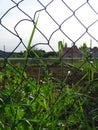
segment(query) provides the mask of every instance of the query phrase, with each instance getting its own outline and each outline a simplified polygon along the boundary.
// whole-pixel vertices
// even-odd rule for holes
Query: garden
[[[34,72],[34,66],[29,64],[21,65],[23,64],[13,64],[9,61],[5,64],[2,63],[0,67],[1,71],[0,72],[0,130],[97,130],[98,128],[98,70],[97,72],[98,65],[98,61],[94,58],[92,62],[86,59],[82,59],[79,63],[74,63],[73,65],[67,64],[63,61],[57,62],[54,64],[49,64],[49,65],[39,61],[42,66],[43,70],[43,77],[41,72],[39,69],[38,64],[37,64]],[[28,73],[33,69],[32,73],[36,72],[37,78],[36,78]],[[56,74],[58,69],[60,75]],[[55,67],[52,66],[55,65]]]

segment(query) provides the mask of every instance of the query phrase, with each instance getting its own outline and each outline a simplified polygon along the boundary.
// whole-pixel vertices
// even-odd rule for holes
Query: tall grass
[[[35,33],[38,21],[39,17],[39,14],[36,21],[34,24],[34,26],[31,33],[27,46],[26,51],[25,58],[27,58],[30,50],[32,41]]]
[[[55,79],[55,77],[51,78],[53,76],[48,71],[47,74],[44,78],[41,83],[37,81],[31,77],[28,77],[27,73],[22,71],[24,69],[19,65],[17,65],[15,70],[10,65],[6,65],[6,72],[5,89],[2,90],[3,72],[0,73],[0,82],[1,86],[0,93],[0,129],[3,130],[26,130],[24,129],[31,130],[75,130],[73,129],[82,130],[96,130],[98,126],[98,96],[96,92],[97,88],[97,83],[93,82],[88,85],[93,85],[93,86],[92,90],[87,90],[83,87],[87,87],[87,83],[86,86],[82,86],[81,85],[78,81],[78,86],[77,88],[77,84],[73,84],[70,86],[66,83],[65,79],[63,83],[59,79]],[[70,75],[69,74],[66,78],[68,79]],[[56,82],[55,84],[53,81],[54,79]],[[87,91],[82,91],[84,89]],[[81,92],[80,90],[80,86],[81,88]],[[84,80],[83,78],[82,83]]]
[[[28,75],[25,71],[23,67],[20,65],[16,65],[14,66],[8,63],[4,68],[5,72],[5,75],[2,70],[0,73],[0,130],[94,130],[98,129],[98,87],[97,82],[98,84],[98,79],[96,75],[97,73],[97,67],[96,60],[92,65],[88,60],[87,64],[83,64],[80,68],[78,65],[80,71],[77,71],[77,67],[72,66],[73,68],[74,69],[70,68],[67,75],[65,76],[63,80],[58,79],[54,77],[53,77],[52,73],[49,72],[46,66],[42,60],[40,60],[40,63],[44,65],[45,69],[45,74],[41,82],[36,80]],[[26,52],[25,58],[28,58],[30,48],[32,40],[34,35],[38,20],[38,18],[37,18],[29,40]],[[73,80],[76,75],[76,73],[80,79],[75,82],[74,81],[70,84],[69,85],[67,81],[71,82],[70,81],[70,75]],[[60,52],[60,56],[61,56],[62,50],[62,44],[61,40],[58,44],[58,48]],[[78,75],[80,72],[83,73],[82,77],[79,77],[81,75]],[[38,57],[39,56],[35,53],[36,57]]]

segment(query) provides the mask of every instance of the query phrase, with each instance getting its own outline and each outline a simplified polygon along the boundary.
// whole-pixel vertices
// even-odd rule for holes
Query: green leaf
[[[0,120],[0,128],[4,129],[4,125]]]
[[[59,55],[60,57],[63,53],[63,47],[64,49],[63,42],[61,41],[58,42],[58,47]]]
[[[33,29],[31,33],[27,47],[25,57],[26,59],[28,57],[28,53],[33,39],[35,33],[35,29],[36,29],[39,17],[39,15],[38,15],[37,19],[34,25]]]

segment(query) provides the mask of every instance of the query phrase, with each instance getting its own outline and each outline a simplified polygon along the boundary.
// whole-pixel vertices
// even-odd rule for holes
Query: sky
[[[87,3],[87,0],[0,0],[0,18],[1,22],[0,27],[0,50],[4,50],[4,47],[6,51],[12,51],[16,48],[15,52],[16,51],[25,51],[27,45],[33,28],[34,27],[32,22],[30,21],[32,20],[36,21],[37,18],[39,14],[39,17],[37,27],[34,36],[31,46],[32,46],[36,45],[36,49],[37,48],[48,51],[52,51],[53,48],[56,52],[58,49],[58,41],[64,41],[64,43],[67,43],[68,47],[72,47],[73,43],[79,47],[84,43],[86,43],[89,48],[90,44],[90,40],[92,39],[92,46],[98,46],[98,35],[97,37],[98,31],[98,1],[94,0],[89,0]],[[23,43],[19,44],[20,42],[19,36],[22,39]],[[17,4],[18,2],[18,6],[16,6]]]

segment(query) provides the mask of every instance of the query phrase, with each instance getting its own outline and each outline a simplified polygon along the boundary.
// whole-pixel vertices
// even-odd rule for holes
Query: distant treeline
[[[29,51],[28,57],[31,58],[33,57],[36,58],[36,54],[40,57],[46,57],[44,58],[54,57],[58,57],[58,52],[53,51],[47,52],[43,50],[39,49],[40,50],[36,49],[38,50],[33,50]],[[0,58],[5,58],[9,57],[10,58],[24,58],[26,53],[24,50],[24,52],[20,51],[22,52],[8,52],[0,51]]]

